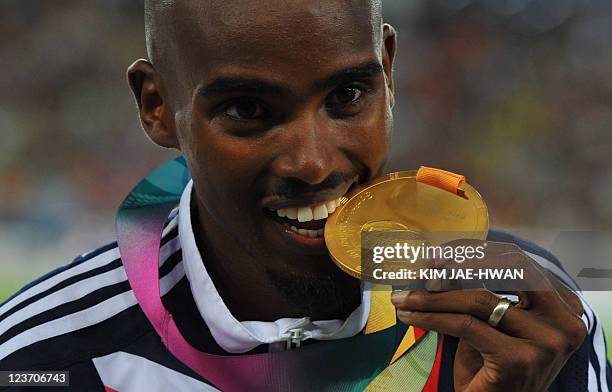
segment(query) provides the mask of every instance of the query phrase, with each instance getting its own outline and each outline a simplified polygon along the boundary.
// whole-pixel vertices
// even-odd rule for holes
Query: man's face
[[[261,2],[243,1],[209,10],[184,6],[176,11],[181,24],[177,27],[171,72],[173,76],[162,75],[166,86],[165,99],[171,102],[175,133],[182,152],[187,159],[194,182],[199,217],[206,237],[213,243],[235,248],[256,259],[266,271],[294,276],[333,273],[338,270],[329,259],[322,234],[325,219],[319,219],[333,209],[332,203],[357,184],[380,174],[387,154],[392,126],[390,84],[394,37],[384,43],[379,19],[374,19],[368,2],[330,1],[278,1]],[[196,19],[204,14],[208,16],[200,22]]]

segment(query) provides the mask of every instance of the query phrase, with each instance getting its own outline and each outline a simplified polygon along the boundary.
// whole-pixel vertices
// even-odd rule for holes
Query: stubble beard
[[[304,272],[269,270],[267,272],[272,284],[285,299],[295,306],[296,312],[314,320],[345,319],[361,304],[361,282],[347,275],[340,270],[320,274]]]

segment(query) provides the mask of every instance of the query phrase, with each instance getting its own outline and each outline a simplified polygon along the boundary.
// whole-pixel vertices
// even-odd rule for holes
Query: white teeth
[[[340,198],[329,201],[314,206],[310,206],[295,208],[285,208],[276,210],[277,215],[280,217],[286,217],[290,219],[296,219],[300,222],[308,222],[308,221],[325,219],[336,210],[340,203]]]
[[[296,208],[287,208],[286,210],[285,208],[286,217],[290,219],[297,219],[297,213],[298,209]]]
[[[314,230],[301,229],[297,229],[294,225],[289,228],[293,231],[305,236],[312,238],[322,237],[324,233],[324,229]]]
[[[328,211],[325,204],[320,204],[312,209],[313,220],[317,220],[324,219],[328,217]]]
[[[300,222],[307,222],[313,220],[313,212],[311,208],[309,207],[299,207],[297,211],[297,220]]]
[[[334,212],[336,208],[336,200],[332,200],[325,203],[328,214],[330,214]]]

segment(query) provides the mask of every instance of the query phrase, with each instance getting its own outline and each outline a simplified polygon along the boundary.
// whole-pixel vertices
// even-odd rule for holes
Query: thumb
[[[456,351],[454,363],[454,384],[456,392],[466,390],[476,375],[480,370],[484,363],[483,359],[480,353],[475,349],[463,340],[460,340]]]

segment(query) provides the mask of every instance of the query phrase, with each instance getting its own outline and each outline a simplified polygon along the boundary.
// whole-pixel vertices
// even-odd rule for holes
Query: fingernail
[[[410,292],[408,291],[396,291],[392,293],[391,298],[391,302],[395,305],[396,305],[403,302],[408,294]]]
[[[414,312],[410,311],[402,310],[398,310],[397,313],[397,315],[399,318],[403,317],[408,318],[412,316]]]

